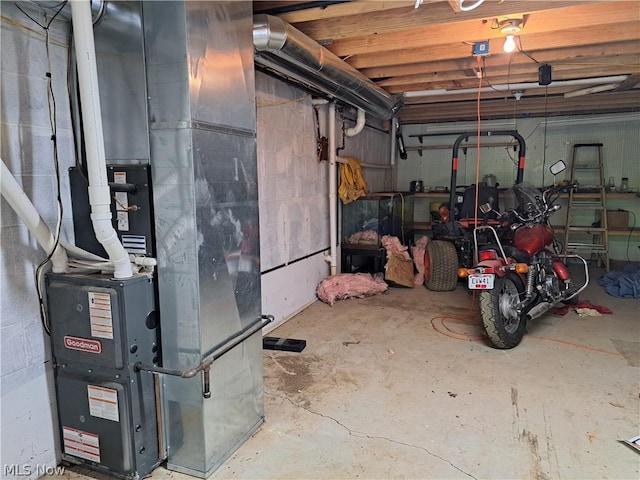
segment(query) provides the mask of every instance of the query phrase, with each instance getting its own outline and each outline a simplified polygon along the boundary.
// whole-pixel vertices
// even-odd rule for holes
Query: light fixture
[[[507,35],[506,38],[503,48],[505,52],[510,53],[514,51],[516,47],[516,44],[514,39],[514,35]]]
[[[504,51],[508,53],[513,52],[516,47],[514,36],[518,34],[522,30],[524,18],[523,15],[515,15],[517,16],[503,17],[498,17],[496,20],[497,26],[501,33],[507,37],[504,44]]]

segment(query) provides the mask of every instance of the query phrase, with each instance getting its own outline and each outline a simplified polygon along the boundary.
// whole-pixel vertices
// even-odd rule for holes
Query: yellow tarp
[[[366,195],[368,191],[366,183],[364,179],[360,163],[360,161],[354,158],[347,157],[344,159],[348,160],[348,164],[340,163],[339,169],[341,181],[338,191],[339,196],[343,203],[346,204]]]

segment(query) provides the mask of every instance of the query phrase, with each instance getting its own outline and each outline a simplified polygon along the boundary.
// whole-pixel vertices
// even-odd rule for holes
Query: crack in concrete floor
[[[287,401],[296,407],[304,410],[311,414],[331,420],[344,429],[352,436],[360,438],[375,439],[387,441],[391,443],[417,449],[424,451],[429,455],[442,461],[447,463],[455,469],[467,476],[475,480],[479,480],[476,477],[457,466],[449,460],[432,452],[425,447],[418,445],[403,442],[382,436],[371,435],[353,430],[332,416],[317,412],[297,403],[288,397],[276,394],[265,389],[265,394]]]

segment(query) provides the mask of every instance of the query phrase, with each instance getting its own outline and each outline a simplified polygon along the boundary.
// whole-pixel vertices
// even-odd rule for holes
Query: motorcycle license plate
[[[494,288],[494,274],[472,274],[468,276],[468,289],[481,289],[485,290]]]

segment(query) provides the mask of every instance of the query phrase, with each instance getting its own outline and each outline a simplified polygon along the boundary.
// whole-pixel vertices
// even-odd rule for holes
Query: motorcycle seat
[[[530,263],[530,257],[526,251],[522,250],[510,245],[503,246],[506,255],[514,259],[519,263]]]

